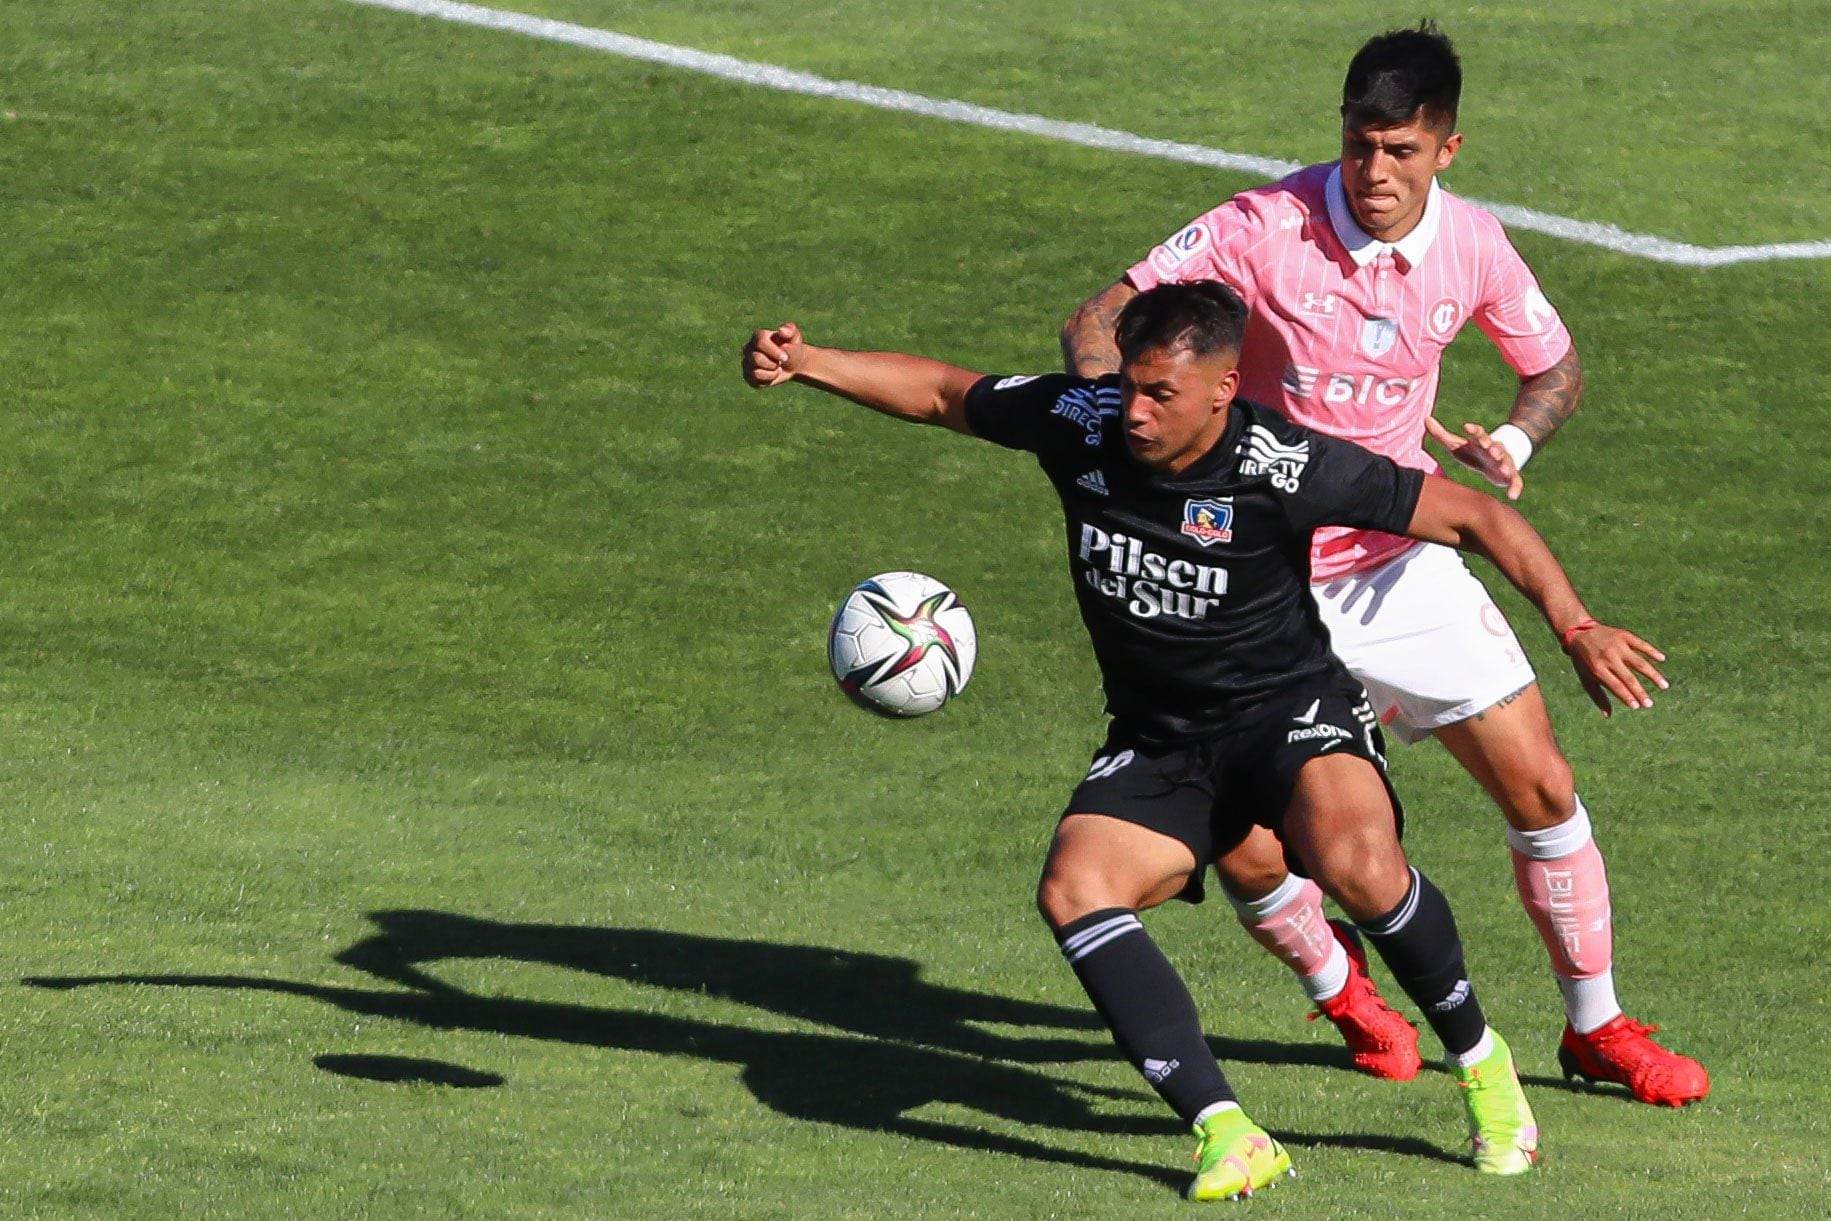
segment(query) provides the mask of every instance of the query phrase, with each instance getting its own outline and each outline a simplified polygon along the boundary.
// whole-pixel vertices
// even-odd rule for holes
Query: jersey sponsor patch
[[[1526,322],[1534,334],[1542,334],[1552,329],[1558,321],[1557,311],[1542,291],[1536,285],[1526,293],[1523,307]]]
[[[1293,395],[1300,398],[1307,398],[1313,393],[1320,373],[1319,369],[1291,362],[1286,365],[1281,381],[1284,388]]]
[[[1090,446],[1098,446],[1102,439],[1102,418],[1119,414],[1119,392],[1116,387],[1078,387],[1065,392],[1051,408],[1051,414],[1068,420],[1084,429],[1084,442]]]
[[[1231,497],[1204,499],[1185,500],[1184,517],[1179,529],[1182,534],[1194,539],[1204,547],[1219,543],[1231,542],[1233,538],[1232,526],[1234,511]]]
[[[1212,235],[1205,223],[1198,221],[1190,225],[1154,249],[1150,257],[1157,269],[1166,275],[1171,275],[1186,262],[1212,244]]]
[[[1299,489],[1301,477],[1310,459],[1308,440],[1291,445],[1282,442],[1267,428],[1256,424],[1251,426],[1237,451],[1242,460],[1239,469],[1242,476],[1269,475],[1273,486],[1284,492],[1293,493]]]
[[[1162,615],[1193,621],[1207,620],[1219,607],[1228,590],[1229,574],[1225,566],[1201,564],[1147,549],[1143,540],[1082,522],[1077,556],[1083,565],[1079,578],[1093,591],[1120,604],[1135,619],[1152,619]]]

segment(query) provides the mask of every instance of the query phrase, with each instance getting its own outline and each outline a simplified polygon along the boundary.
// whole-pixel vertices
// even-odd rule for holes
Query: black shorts
[[[1404,812],[1386,774],[1383,736],[1375,713],[1363,689],[1344,675],[1324,674],[1297,683],[1265,702],[1245,724],[1211,739],[1169,746],[1146,743],[1116,721],[1062,814],[1089,813],[1109,816],[1168,835],[1189,847],[1198,866],[1179,898],[1201,903],[1205,867],[1238,845],[1255,825],[1279,831],[1298,772],[1311,758],[1339,752],[1370,760],[1386,783],[1396,824],[1402,830]],[[1287,864],[1297,873],[1302,868],[1287,852]]]

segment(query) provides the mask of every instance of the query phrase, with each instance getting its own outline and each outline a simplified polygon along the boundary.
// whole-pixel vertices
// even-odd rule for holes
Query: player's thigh
[[[1509,823],[1523,831],[1539,830],[1560,824],[1574,813],[1576,798],[1571,768],[1557,743],[1540,688],[1534,682],[1479,713],[1436,731],[1437,739],[1482,786],[1501,808]]]
[[[1338,657],[1367,689],[1389,733],[1403,742],[1414,742],[1479,712],[1535,680],[1531,665],[1504,615],[1453,549],[1424,543],[1373,570],[1314,586],[1312,591]]]
[[[1212,818],[1214,787],[1207,757],[1201,747],[1152,747],[1129,741],[1115,732],[1095,756],[1085,776],[1068,801],[1047,858],[1037,892],[1038,908],[1053,927],[1108,906],[1145,908],[1180,894],[1194,902],[1202,898],[1198,869],[1214,855]]]
[[[1110,815],[1071,812],[1060,821],[1046,860],[1038,894],[1039,909],[1054,928],[1090,913],[1111,908],[1147,909],[1181,894],[1198,865],[1190,846],[1164,833]]]
[[[1376,763],[1357,755],[1338,752],[1311,758],[1299,769],[1284,816],[1284,836],[1312,877],[1354,920],[1370,920],[1391,910],[1402,901],[1410,885],[1409,867],[1400,844],[1398,816],[1391,792]]]
[[[1296,681],[1267,701],[1254,734],[1235,748],[1223,771],[1223,797],[1231,794],[1245,819],[1277,828],[1296,865],[1356,918],[1369,918],[1397,905],[1409,880],[1399,842],[1403,811],[1385,776],[1382,733],[1368,697],[1349,676],[1334,669]]]

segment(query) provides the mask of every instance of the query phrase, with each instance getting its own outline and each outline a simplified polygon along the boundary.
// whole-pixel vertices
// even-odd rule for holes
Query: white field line
[[[350,0],[355,3],[581,47],[764,88],[838,100],[999,130],[1023,133],[1089,147],[1277,178],[1299,168],[1299,163],[1142,136],[1111,129],[845,81],[835,81],[806,73],[540,17],[444,0]],[[1696,267],[1713,267],[1747,262],[1831,257],[1831,239],[1782,243],[1704,247],[1650,235],[1634,234],[1611,224],[1578,220],[1514,205],[1470,199],[1509,226],[1664,263]]]

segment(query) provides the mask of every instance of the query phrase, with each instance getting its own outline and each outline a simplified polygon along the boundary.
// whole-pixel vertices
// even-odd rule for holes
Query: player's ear
[[[1227,369],[1216,385],[1212,402],[1212,409],[1218,411],[1227,406],[1237,394],[1239,378],[1238,366]]]
[[[1444,141],[1438,152],[1436,162],[1436,170],[1440,172],[1448,168],[1453,161],[1463,141],[1463,134],[1459,132],[1453,132]]]

